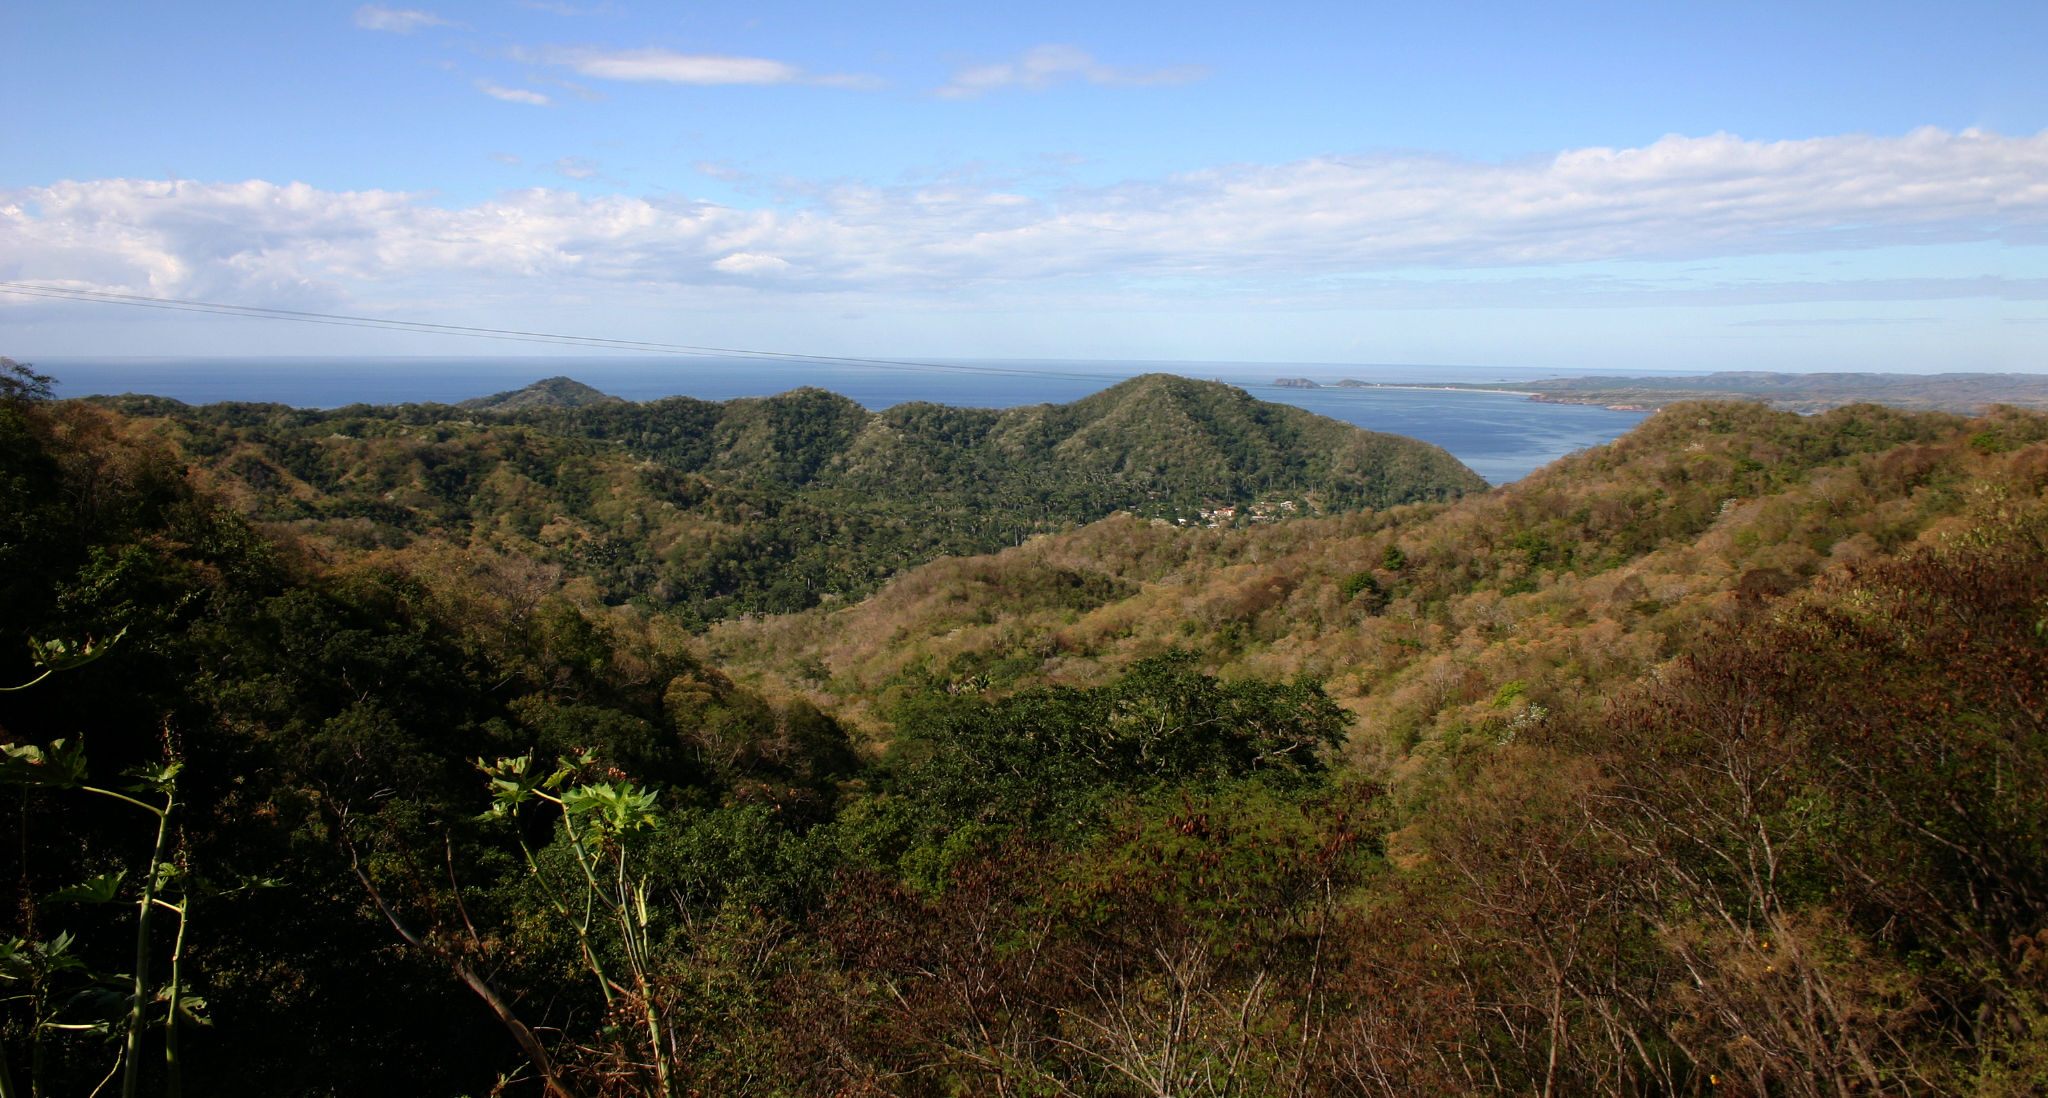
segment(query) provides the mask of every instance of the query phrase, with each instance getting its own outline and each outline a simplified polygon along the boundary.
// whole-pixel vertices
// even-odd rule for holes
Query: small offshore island
[[[1075,402],[993,410],[910,403],[874,413],[820,388],[731,401],[624,401],[562,376],[463,402],[312,409],[125,395],[59,401],[33,368],[0,360],[0,590],[8,810],[0,866],[18,916],[0,970],[27,997],[6,1008],[0,1069],[49,1093],[85,1093],[120,1069],[218,1095],[971,1096],[2026,1093],[2048,1063],[2048,725],[2048,413],[2009,406],[1918,412],[1864,402],[1802,415],[1754,401],[1674,401],[1621,437],[1494,489],[1437,446],[1362,430],[1220,384],[1149,374]]]

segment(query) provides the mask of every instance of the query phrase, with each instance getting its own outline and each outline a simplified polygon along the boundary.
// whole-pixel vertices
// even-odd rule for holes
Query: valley
[[[1216,1095],[2025,1093],[2048,1063],[2048,988],[2040,978],[2048,724],[2048,415],[2002,406],[1967,415],[1856,404],[1806,417],[1743,401],[1674,402],[1623,437],[1491,490],[1442,451],[1179,378],[1141,377],[1079,402],[996,412],[912,405],[874,414],[818,389],[723,403],[607,400],[563,379],[460,406],[187,405],[140,396],[57,402],[30,368],[10,363],[0,407],[0,600],[10,632],[4,780],[18,790],[20,842],[0,848],[18,919],[7,964],[46,1022],[10,1026],[0,1057],[53,1093],[106,1073],[106,1036],[134,1027],[214,1094]],[[132,1013],[115,976],[136,942],[133,906],[94,901],[146,876],[170,906],[186,1011]],[[172,809],[157,854],[91,791],[117,779]]]

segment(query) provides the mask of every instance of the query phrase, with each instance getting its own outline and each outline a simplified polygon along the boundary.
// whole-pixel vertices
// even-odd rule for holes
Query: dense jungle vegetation
[[[1485,491],[1486,483],[1433,444],[1365,431],[1214,383],[1147,374],[1072,404],[992,410],[909,403],[875,414],[836,394],[814,389],[720,403],[677,397],[636,405],[557,378],[467,409],[441,405],[355,406],[330,411],[251,404],[186,405],[151,397],[99,398],[100,404],[144,421],[204,478],[205,487],[257,523],[292,525],[288,536],[348,552],[431,537],[564,566],[606,603],[639,602],[698,624],[746,612],[786,612],[865,595],[896,572],[939,556],[983,553],[1118,511],[1201,523],[1201,511],[1260,504],[1331,514]],[[600,399],[572,407],[548,405],[568,385]]]
[[[318,513],[344,496],[303,477],[274,492],[235,462],[398,443],[420,410],[330,413],[51,401],[34,373],[12,365],[0,382],[0,603],[4,607],[0,877],[12,894],[0,966],[0,1082],[8,1094],[453,1095],[2025,1095],[2048,1079],[2048,417],[2005,409],[1973,417],[1856,406],[1805,419],[1751,404],[1676,404],[1623,438],[1486,494],[1213,530],[1138,511],[902,571],[866,600],[735,619],[609,588],[600,570],[481,510],[430,528],[413,480],[383,488],[409,512]],[[529,465],[653,468],[831,510],[788,478],[721,481],[650,453],[615,459],[557,422],[474,428]]]

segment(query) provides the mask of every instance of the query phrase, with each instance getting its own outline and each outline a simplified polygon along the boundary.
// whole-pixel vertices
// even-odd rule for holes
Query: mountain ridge
[[[509,420],[566,436],[625,442],[689,471],[746,471],[791,485],[873,490],[879,479],[905,475],[908,461],[937,466],[972,477],[977,491],[1025,489],[1013,473],[1018,464],[1072,463],[1089,476],[1126,478],[1163,493],[1183,507],[1263,493],[1271,483],[1326,486],[1335,509],[1379,506],[1486,490],[1487,484],[1435,444],[1369,431],[1287,405],[1263,402],[1230,385],[1149,373],[1072,402],[985,410],[911,401],[871,413],[845,397],[808,386],[773,396],[713,403],[685,397],[574,409],[541,406],[506,410]],[[1125,494],[1103,511],[1144,506],[1143,496]],[[1202,494],[1184,471],[1193,468]]]
[[[138,417],[29,395],[0,400],[0,585],[9,781],[27,787],[0,869],[22,886],[16,957],[123,957],[139,918],[72,908],[78,880],[128,899],[148,879],[181,917],[203,874],[270,887],[211,892],[182,970],[213,1024],[185,1029],[192,1076],[222,1094],[475,1094],[552,1063],[570,1094],[645,1096],[622,1068],[667,1053],[676,1092],[835,1096],[876,1087],[908,1096],[1135,1095],[1166,1053],[1255,1098],[1502,1093],[1855,1093],[1857,1072],[1985,1097],[2032,1093],[2048,1058],[2048,984],[2040,979],[2048,814],[2048,416],[2005,408],[1977,418],[1859,406],[1804,418],[1754,404],[1681,404],[1513,485],[1461,499],[1210,530],[1123,515],[905,569],[944,544],[885,540],[951,522],[945,511],[833,487],[832,455],[921,439],[967,482],[999,440],[995,414],[853,415],[826,393],[746,406],[695,434],[709,473],[452,406],[330,414],[256,405],[184,408],[132,398]],[[1230,416],[1228,394],[1143,392],[1159,408],[1045,409],[1007,421],[1025,458],[1081,436],[1065,469],[1141,473],[1118,431],[1199,437]],[[632,595],[633,584],[756,576],[756,593],[799,595],[832,569],[895,577],[863,603],[686,628],[706,600]],[[131,813],[91,812],[73,774],[176,776],[175,873]],[[81,1091],[107,1074],[104,1043],[48,1040],[40,1073]],[[551,1046],[516,1045],[464,986],[479,972]],[[648,1009],[620,1011],[605,973],[627,971]],[[99,976],[50,969],[63,996],[107,986]]]
[[[982,553],[1122,510],[1170,524],[1207,524],[1256,504],[1267,519],[1450,499],[1486,490],[1484,481],[1433,444],[1370,432],[1214,384],[1151,374],[1071,404],[991,410],[911,403],[872,413],[845,397],[815,388],[717,403],[678,396],[650,402],[527,403],[493,411],[446,405],[353,406],[322,411],[267,404],[184,405],[149,397],[90,398],[92,403],[157,423],[221,494],[258,521],[290,524],[338,554],[434,537],[536,557],[588,579],[605,600],[646,600],[702,623],[743,612],[783,612],[866,593],[901,569],[942,556]]]

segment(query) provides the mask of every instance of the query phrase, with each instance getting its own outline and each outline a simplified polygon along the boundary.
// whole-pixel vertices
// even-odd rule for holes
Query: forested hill
[[[837,394],[807,387],[774,397],[714,403],[679,397],[639,404],[614,403],[518,408],[502,421],[534,426],[553,434],[617,442],[684,471],[722,473],[792,488],[851,491],[875,497],[917,497],[952,506],[995,506],[1067,518],[1125,508],[1144,517],[1193,518],[1204,508],[1291,496],[1305,509],[1340,511],[1450,498],[1487,486],[1437,445],[1361,429],[1284,404],[1259,401],[1231,385],[1153,373],[1129,380],[1079,401],[993,410],[910,402],[874,413]]]
[[[999,552],[914,567],[858,606],[726,621],[699,634],[649,599],[614,605],[558,556],[580,521],[554,509],[571,484],[626,538],[652,491],[615,475],[710,478],[523,424],[344,414],[278,427],[279,408],[164,409],[142,420],[50,396],[48,378],[0,359],[0,1074],[15,1094],[80,1095],[127,1075],[133,1094],[555,1098],[1158,1098],[2032,1095],[2048,1086],[2048,495],[2048,416],[2002,408],[1977,418],[1859,406],[1804,418],[1752,404],[1683,404],[1514,485],[1458,501],[1201,530],[1120,515]],[[485,467],[469,543],[397,525],[438,498],[409,480],[474,458]],[[358,517],[249,522],[278,499],[357,500]],[[787,496],[712,486],[705,498],[730,512]]]
[[[404,545],[421,535],[486,546],[563,566],[588,579],[605,601],[641,600],[704,622],[747,611],[782,612],[867,593],[893,573],[939,556],[985,552],[1121,510],[1174,523],[1207,524],[1202,512],[1233,509],[1237,517],[1326,514],[1453,498],[1487,488],[1484,481],[1435,445],[1366,431],[1215,383],[1147,374],[1075,403],[994,410],[911,403],[874,413],[839,395],[808,387],[772,397],[710,402],[678,397],[644,403],[609,400],[565,378],[487,398],[493,411],[442,405],[354,406],[329,411],[237,402],[193,407],[153,397],[93,398],[159,432],[225,496],[256,521],[294,524],[298,533],[339,552]]]
[[[2039,492],[2048,416],[2007,408],[1976,419],[1863,405],[1806,417],[1751,404],[1704,402],[1669,407],[1614,442],[1560,460],[1511,485],[1449,505],[1421,505],[1243,530],[1170,529],[1118,519],[1031,542],[990,557],[936,562],[903,574],[859,606],[819,608],[791,617],[723,623],[709,637],[728,665],[775,678],[844,713],[935,682],[948,688],[1109,682],[1132,662],[1173,650],[1191,651],[1224,676],[1279,680],[1312,674],[1375,726],[1426,739],[1470,716],[1454,699],[1519,679],[1548,706],[1548,692],[1603,691],[1684,650],[1708,624],[1808,583],[1830,569],[1895,551],[1931,527],[2003,493],[2030,499]]]

